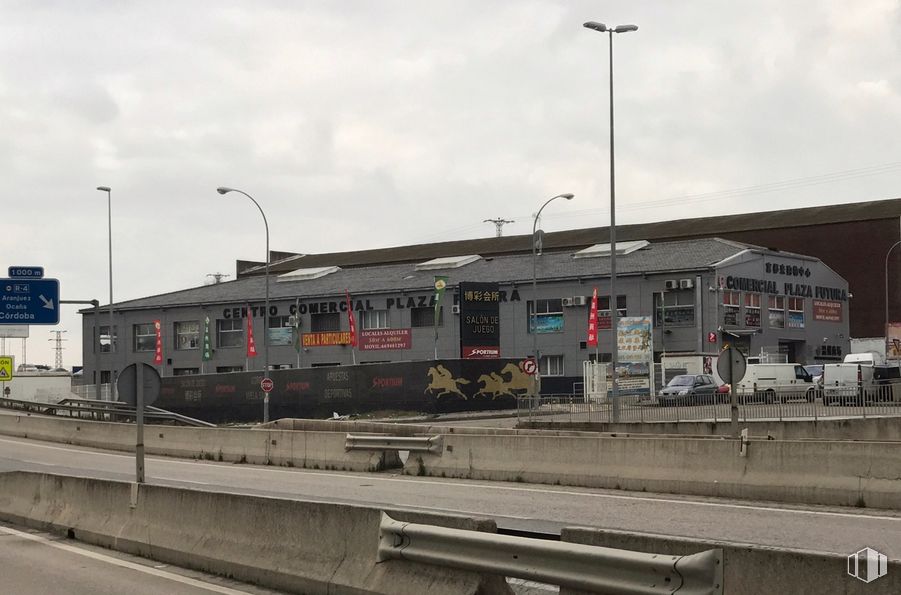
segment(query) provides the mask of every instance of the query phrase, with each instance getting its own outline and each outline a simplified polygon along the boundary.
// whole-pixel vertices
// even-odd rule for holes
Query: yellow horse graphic
[[[436,398],[451,394],[455,394],[466,400],[467,396],[460,390],[459,385],[471,383],[466,378],[454,378],[451,372],[440,364],[434,367],[430,367],[427,373],[431,380],[424,393],[433,393],[437,392]]]
[[[475,395],[490,395],[493,399],[506,394],[512,394],[506,384],[505,379],[493,371],[490,375],[482,375],[477,379],[480,384],[480,389]]]

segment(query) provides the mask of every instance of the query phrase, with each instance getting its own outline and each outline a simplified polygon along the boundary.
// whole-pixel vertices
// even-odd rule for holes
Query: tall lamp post
[[[537,226],[541,213],[545,207],[553,201],[559,198],[564,198],[569,201],[575,196],[570,193],[566,193],[557,195],[547,200],[536,213],[533,224],[532,239],[532,261],[533,267],[532,284],[532,308],[530,324],[530,330],[532,334],[532,354],[535,359],[536,366],[536,370],[533,376],[534,392],[534,397],[540,397],[540,359],[537,347],[537,261],[536,247],[537,241],[536,235],[537,231]]]
[[[108,329],[110,344],[110,399],[115,402],[115,390],[116,382],[113,376],[114,368],[114,355],[115,351],[113,315],[113,276],[112,253],[111,209],[111,188],[106,186],[99,186],[96,189],[107,194],[108,202],[108,226],[109,286],[109,329]],[[99,351],[100,329],[98,318],[97,323],[97,338],[98,344],[97,348]],[[100,372],[98,368],[97,373],[98,394],[99,394]]]
[[[264,222],[266,238],[265,279],[265,310],[263,319],[264,353],[264,376],[268,376],[269,372],[269,350],[268,329],[269,307],[269,269],[270,263],[269,240],[269,232],[268,223],[265,214],[257,201],[250,195],[242,190],[226,187],[220,187],[216,189],[219,194],[224,195],[230,192],[236,192],[242,194],[252,201],[261,213]],[[269,393],[266,392],[264,398],[264,423],[269,422]]]
[[[900,240],[891,246],[887,252],[885,260],[885,301],[884,305],[885,309],[885,320],[886,356],[888,353],[889,321],[889,287],[888,268],[889,258],[892,251],[901,244]]]
[[[617,377],[618,353],[618,308],[616,289],[616,237],[615,214],[615,178],[614,155],[614,111],[613,62],[613,34],[637,31],[638,27],[632,24],[615,26],[611,28],[602,23],[591,21],[582,24],[586,28],[609,34],[609,66],[610,156],[610,248],[611,252],[610,261],[611,274],[610,289],[612,342],[611,355],[611,371],[613,410],[614,421],[618,421],[620,412]]]

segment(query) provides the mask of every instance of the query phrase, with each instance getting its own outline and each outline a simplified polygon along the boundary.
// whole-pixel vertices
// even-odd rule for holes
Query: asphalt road
[[[147,482],[227,492],[254,494],[286,498],[409,508],[496,518],[499,527],[540,532],[558,532],[562,526],[592,526],[616,529],[847,554],[869,545],[893,559],[901,559],[901,511],[793,505],[645,493],[541,485],[416,477],[392,474],[333,472],[150,457],[146,461]],[[134,460],[132,455],[4,437],[0,438],[0,471],[18,469],[132,481],[134,477]]]
[[[157,595],[164,593],[171,595],[269,595],[277,592],[198,572],[182,569],[150,560],[84,544],[58,536],[35,531],[0,522],[0,592],[19,595],[43,595],[61,593],[70,595]]]

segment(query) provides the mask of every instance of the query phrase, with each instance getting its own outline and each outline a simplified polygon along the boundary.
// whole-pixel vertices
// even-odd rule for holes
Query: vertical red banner
[[[161,365],[163,361],[162,349],[161,326],[161,320],[155,320],[154,325],[156,336],[156,343],[154,361],[154,365]]]
[[[589,316],[587,340],[587,346],[592,347],[598,347],[598,289],[594,287],[591,303]]]
[[[352,347],[357,347],[357,341],[355,317],[349,292],[345,289],[349,325],[350,339],[350,343]]]
[[[257,353],[253,333],[252,312],[248,305],[246,318],[247,322],[247,357],[256,357]]]

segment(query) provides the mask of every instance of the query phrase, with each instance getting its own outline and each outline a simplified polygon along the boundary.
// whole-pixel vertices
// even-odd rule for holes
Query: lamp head
[[[567,193],[559,195],[561,196],[567,200],[572,200],[570,199],[574,198],[574,194],[570,193]]]
[[[606,32],[607,28],[605,24],[592,21],[583,23],[583,27],[595,30],[599,32]]]
[[[217,187],[217,192],[222,195],[232,191],[234,190],[232,188],[224,187]]]
[[[638,30],[638,26],[633,24],[626,25],[622,25],[616,26],[612,31],[616,33],[633,32]]]
[[[111,188],[106,186],[100,186],[96,188],[98,191],[109,192],[111,191]]]

